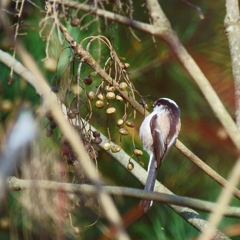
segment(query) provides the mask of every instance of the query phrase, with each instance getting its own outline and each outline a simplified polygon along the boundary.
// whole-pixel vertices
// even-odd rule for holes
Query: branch
[[[204,16],[201,10],[201,8],[193,4],[192,4],[186,0],[182,0],[182,2],[183,2],[187,5],[191,7],[197,11],[198,15],[198,16],[200,19],[204,19]]]
[[[237,0],[226,0],[226,14],[224,22],[224,25],[228,41],[230,51],[231,59],[232,70],[235,87],[235,98],[236,108],[235,113],[236,119],[236,123],[239,129],[240,129],[240,73],[239,69],[240,55],[240,40],[239,42],[240,36],[239,14],[239,5]]]
[[[140,199],[153,200],[159,202],[181,206],[194,208],[195,209],[206,212],[212,212],[218,205],[214,203],[191,198],[184,197],[176,195],[163,193],[151,192],[147,192],[143,190],[133,188],[110,186],[104,186],[103,189],[109,194],[117,196],[123,196],[136,198]],[[17,191],[29,189],[33,188],[36,189],[41,189],[55,191],[59,191],[61,188],[63,191],[75,193],[83,193],[89,195],[97,195],[98,191],[95,186],[86,184],[81,184],[61,183],[52,181],[40,180],[25,180],[19,179],[15,177],[9,177],[7,181],[7,186],[10,191]],[[229,207],[224,211],[224,215],[228,217],[240,218],[240,208],[236,207]]]
[[[230,174],[229,179],[229,184],[222,191],[217,201],[218,207],[214,208],[212,213],[209,218],[209,223],[213,228],[217,227],[221,220],[224,212],[230,202],[232,197],[233,187],[237,185],[239,181],[240,177],[240,158],[239,158],[236,165],[235,165]],[[199,239],[200,240],[211,240],[214,234],[214,229],[210,228],[209,229],[205,229],[205,230],[201,235]]]
[[[202,170],[215,181],[220,185],[223,187],[225,187],[230,183],[205,163],[178,140],[177,139],[175,146],[190,160]],[[235,187],[233,187],[233,195],[240,200],[240,190]]]
[[[114,13],[101,9],[96,8],[92,6],[85,4],[79,3],[75,1],[51,0],[47,2],[61,4],[67,7],[80,10],[89,13],[93,15],[96,15],[100,17],[106,18],[115,22],[123,24],[123,25],[131,27],[153,35],[157,34],[157,30],[154,26],[131,19],[120,15],[116,13]]]
[[[60,22],[59,24],[59,28],[63,35],[65,39],[70,45],[73,50],[78,54],[80,58],[86,62],[98,75],[111,85],[115,87],[116,90],[120,93],[123,98],[131,104],[133,108],[139,112],[140,114],[144,115],[144,108],[135,100],[131,97],[127,91],[123,91],[119,88],[119,84],[104,71],[101,67],[95,60],[89,52],[84,49],[81,45],[77,43],[69,33],[67,29]]]

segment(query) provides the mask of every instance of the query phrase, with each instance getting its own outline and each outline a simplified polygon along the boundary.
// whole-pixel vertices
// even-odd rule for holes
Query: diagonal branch
[[[149,25],[149,24],[134,20],[118,14],[101,9],[85,4],[79,3],[75,1],[74,1],[51,0],[47,2],[53,2],[64,5],[65,6],[73,9],[77,9],[100,17],[106,18],[115,22],[123,24],[123,25],[131,27],[153,35],[157,34],[157,29],[153,26]]]
[[[229,179],[229,183],[222,191],[217,201],[217,207],[212,210],[214,211],[210,214],[209,219],[209,225],[213,227],[213,229],[211,228],[205,229],[205,230],[201,235],[198,240],[211,240],[214,234],[214,228],[218,226],[222,218],[224,211],[228,206],[232,198],[233,187],[237,185],[239,181],[240,177],[240,160],[239,158],[235,165],[230,174]]]
[[[175,146],[190,160],[202,170],[215,181],[220,185],[223,187],[226,187],[229,183],[229,182],[215,171],[204,162],[192,152],[184,145],[178,140],[177,140]],[[233,195],[240,200],[240,191],[235,186],[233,189]]]
[[[69,33],[66,27],[64,27],[60,22],[59,24],[59,28],[63,35],[65,39],[70,45],[71,47],[79,56],[83,60],[102,78],[111,85],[120,93],[123,98],[131,104],[133,108],[139,112],[140,114],[144,115],[144,108],[130,96],[128,92],[124,90],[124,91],[119,88],[119,84],[111,77],[104,71],[98,63],[92,56],[89,52],[84,49],[81,45],[77,43],[74,39]]]

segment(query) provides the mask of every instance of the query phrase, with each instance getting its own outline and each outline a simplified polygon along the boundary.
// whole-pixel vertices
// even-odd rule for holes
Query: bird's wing
[[[161,119],[159,118],[158,114],[157,114],[153,116],[150,122],[150,127],[153,140],[153,146],[155,158],[157,162],[157,169],[159,169],[161,165],[161,163],[167,150],[167,146],[164,140],[164,137],[162,131],[160,131],[159,126],[160,128],[159,123],[161,123]]]

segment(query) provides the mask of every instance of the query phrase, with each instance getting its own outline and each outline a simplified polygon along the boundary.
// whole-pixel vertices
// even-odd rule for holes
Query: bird
[[[162,162],[166,157],[172,147],[175,143],[180,131],[181,126],[180,113],[180,109],[176,103],[176,102],[168,98],[160,98],[153,103],[153,109],[152,113],[145,118],[142,123],[139,130],[139,136],[142,142],[144,150],[148,153],[150,157],[148,167],[147,176],[147,180],[144,189],[146,191],[153,191],[157,174],[157,171],[160,167]],[[152,204],[152,201],[146,200],[141,200],[139,206],[145,213],[148,211]]]

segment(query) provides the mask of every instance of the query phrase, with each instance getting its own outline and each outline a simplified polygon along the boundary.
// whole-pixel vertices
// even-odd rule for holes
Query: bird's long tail
[[[155,182],[157,175],[157,170],[156,161],[154,156],[151,156],[151,158],[148,169],[148,174],[146,183],[144,189],[146,191],[152,191],[154,190]],[[144,210],[144,212],[147,212],[150,207],[151,207],[152,203],[152,201],[146,200],[141,200],[139,205],[140,209]]]

